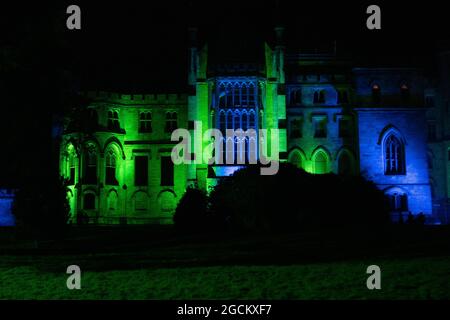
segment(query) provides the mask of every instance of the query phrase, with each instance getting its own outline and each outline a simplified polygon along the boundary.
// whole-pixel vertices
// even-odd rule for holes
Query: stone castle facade
[[[352,61],[344,60],[333,54],[302,54],[289,52],[282,42],[283,28],[276,28],[274,43],[264,43],[262,50],[263,64],[218,64],[210,59],[208,44],[198,45],[196,29],[192,29],[189,51],[188,89],[178,94],[123,94],[107,92],[87,92],[90,101],[82,127],[72,119],[66,119],[60,150],[60,172],[71,182],[69,195],[73,222],[82,218],[92,223],[109,224],[171,223],[175,208],[188,185],[195,183],[201,188],[207,189],[215,184],[219,178],[235,171],[239,165],[173,164],[170,157],[171,151],[176,143],[169,140],[175,128],[194,129],[194,121],[201,121],[204,130],[209,128],[276,129],[280,132],[279,161],[288,161],[312,173],[360,174],[373,181],[389,197],[394,221],[409,212],[414,214],[425,213],[428,223],[448,223],[449,176],[450,151],[448,117],[449,68],[445,69],[441,79],[427,79],[421,70],[413,68],[375,68],[353,65]],[[449,55],[444,55],[441,63],[447,62]],[[193,144],[205,142],[194,138]]]

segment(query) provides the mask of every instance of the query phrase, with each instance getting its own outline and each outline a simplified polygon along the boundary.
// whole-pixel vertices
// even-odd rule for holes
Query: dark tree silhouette
[[[223,179],[212,192],[210,198],[212,213],[224,223],[228,221],[233,228],[241,230],[270,231],[278,231],[311,229],[350,228],[358,229],[365,228],[377,228],[388,223],[389,219],[387,202],[382,192],[372,183],[359,176],[343,176],[331,174],[321,175],[310,174],[289,164],[281,164],[278,174],[271,176],[261,176],[258,167],[251,167],[239,170],[232,176]]]
[[[209,230],[208,226],[211,222],[208,215],[208,198],[205,192],[195,187],[189,187],[181,199],[176,209],[174,217],[174,223],[178,231],[185,233],[200,232],[204,232]]]

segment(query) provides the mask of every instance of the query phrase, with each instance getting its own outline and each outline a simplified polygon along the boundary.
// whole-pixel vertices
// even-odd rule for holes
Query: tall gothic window
[[[246,131],[248,128],[248,116],[246,111],[243,111],[241,118],[241,127],[243,131]]]
[[[161,186],[174,186],[174,164],[170,156],[161,156]]]
[[[405,174],[405,157],[404,146],[400,139],[394,134],[390,134],[385,140],[384,145],[385,175],[400,175]]]
[[[256,88],[254,84],[253,83],[249,83],[251,84],[248,84],[248,106],[255,106],[255,102],[257,101],[256,92]]]
[[[147,194],[141,191],[139,192],[137,192],[134,199],[134,203],[135,211],[147,211],[148,205],[148,198]]]
[[[117,208],[118,200],[118,196],[116,192],[112,191],[108,193],[107,200],[107,209],[108,209],[110,214],[114,214],[116,212]]]
[[[241,104],[241,99],[240,101],[241,95],[240,96],[241,91],[241,87],[238,86],[234,86],[233,89],[233,104],[236,106],[240,106]]]
[[[75,185],[75,181],[76,165],[76,159],[74,153],[70,153],[68,163],[69,161],[69,179],[68,184],[71,185]]]
[[[234,79],[230,80],[224,80],[218,82],[215,102],[218,109],[216,113],[216,127],[221,130],[223,137],[223,144],[222,155],[223,163],[226,163],[227,155],[229,156],[229,160],[235,163],[236,161],[249,158],[249,152],[257,152],[254,146],[256,140],[252,140],[248,137],[231,137],[227,141],[226,136],[226,130],[231,129],[235,130],[242,129],[245,133],[249,129],[257,130],[256,108],[259,97],[260,90],[258,90],[256,82],[250,80],[240,79]],[[232,153],[235,156],[231,158]],[[227,151],[227,144],[228,146],[228,154]]]
[[[248,128],[250,129],[254,129],[256,130],[255,124],[256,122],[256,117],[255,112],[253,109],[249,111],[248,116]]]
[[[97,155],[94,147],[90,145],[85,152],[84,157],[84,183],[89,184],[96,184],[97,182]]]
[[[76,164],[77,160],[75,148],[73,144],[69,144],[66,149],[66,169],[65,176],[68,180],[68,185],[75,185],[76,173]]]
[[[233,114],[232,110],[228,110],[227,112],[226,123],[226,129],[234,129],[233,120]],[[225,133],[222,134],[225,135]]]
[[[255,145],[256,137],[245,136],[226,139],[226,129],[233,129],[235,130],[240,129],[246,132],[250,129],[256,130],[256,115],[254,109],[238,108],[233,109],[226,109],[228,110],[221,109],[218,114],[218,124],[223,136],[223,147],[222,151],[223,161],[225,164],[227,157],[231,160],[231,156],[234,151],[234,162],[238,161],[238,159],[253,159],[253,154],[256,158],[257,152]],[[252,151],[252,156],[249,155]],[[226,150],[228,145],[228,151]]]
[[[222,133],[223,135],[225,134],[226,126],[226,115],[224,110],[221,110],[219,113],[219,129]]]
[[[105,184],[110,185],[118,185],[118,182],[116,178],[116,155],[113,150],[109,150],[106,155],[106,165],[105,180]]]
[[[255,83],[251,81],[225,81],[219,83],[217,89],[217,94],[216,105],[221,108],[229,107],[250,107],[255,106],[257,99],[257,92]]]

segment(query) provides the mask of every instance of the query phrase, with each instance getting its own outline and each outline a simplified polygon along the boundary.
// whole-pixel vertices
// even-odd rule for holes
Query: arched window
[[[241,89],[239,85],[237,83],[233,88],[233,102],[234,106],[240,106],[241,104],[240,95]]]
[[[379,85],[377,84],[373,84],[372,87],[372,98],[373,102],[377,104],[381,102],[381,89]]]
[[[147,211],[148,205],[148,197],[146,193],[142,192],[135,193],[134,204],[135,211]]]
[[[224,110],[220,110],[219,115],[219,128],[223,136],[226,132],[226,117],[225,112]]]
[[[406,193],[400,192],[390,192],[386,194],[389,202],[390,210],[393,212],[404,212],[408,211],[408,202]]]
[[[258,93],[258,97],[256,97],[256,87],[254,83],[252,82],[251,82],[248,87],[249,96],[248,97],[248,105],[251,106],[255,106],[255,102],[258,101],[260,101],[260,96],[259,96],[261,93],[259,89]]]
[[[234,113],[234,121],[233,119],[234,124],[234,128],[235,130],[240,129],[242,129],[240,119],[240,111],[236,110]]]
[[[87,193],[84,195],[83,204],[83,208],[86,210],[95,210],[96,208],[96,203],[95,205],[96,199],[95,194],[91,193]]]
[[[173,192],[169,191],[162,191],[158,196],[158,201],[160,205],[161,213],[162,211],[164,215],[168,216],[172,216],[173,212],[175,211],[176,205],[176,198]]]
[[[233,105],[233,95],[232,97],[233,92],[233,88],[231,83],[228,83],[226,89],[226,106],[228,107],[232,107]]]
[[[257,94],[255,81],[249,81],[224,80],[219,82],[217,93],[219,94],[218,103],[218,107],[216,110],[216,125],[221,130],[223,137],[223,161],[226,162],[227,156],[234,154],[233,159],[228,159],[234,163],[237,161],[236,151],[243,149],[242,156],[248,157],[249,140],[241,137],[238,139],[226,139],[226,129],[238,130],[240,129],[245,132],[251,129],[257,130],[257,122],[255,110],[254,108]],[[226,103],[222,104],[223,98]]]
[[[116,161],[117,157],[114,151],[113,150],[109,150],[106,154],[106,163],[105,170],[106,168],[105,177],[105,184],[110,185],[118,185],[118,182],[116,178]]]
[[[386,138],[384,142],[384,149],[385,175],[398,175],[405,174],[405,157],[404,146],[402,142],[396,135],[391,133]]]
[[[230,110],[227,111],[227,115],[226,128],[229,129],[233,129],[233,112]]]
[[[350,175],[354,174],[353,161],[352,157],[347,153],[349,152],[342,152],[338,160],[338,173],[341,175]]]
[[[255,112],[254,110],[250,110],[249,112],[248,121],[248,128],[252,129],[256,129],[255,124]]]
[[[245,131],[247,130],[248,126],[248,116],[246,111],[243,111],[242,116],[242,130]]]
[[[320,150],[321,151],[316,152],[313,158],[313,173],[316,174],[324,174],[329,172],[328,157],[326,153],[324,151]]]
[[[109,192],[107,200],[108,211],[112,214],[114,214],[117,210],[118,196],[116,192],[114,191],[110,191],[112,192]]]
[[[248,100],[249,102],[248,95],[248,86],[245,82],[242,86],[241,97],[241,105],[244,106],[248,106]]]
[[[71,185],[75,185],[76,169],[76,163],[77,161],[76,154],[74,146],[71,144],[67,147],[66,170],[66,177],[68,180],[68,184]]]
[[[303,161],[302,157],[299,151],[295,150],[293,151],[292,151],[289,157],[289,162],[298,168],[304,168]]]
[[[94,146],[90,146],[85,150],[84,157],[84,183],[89,184],[97,184],[97,156],[96,151]]]

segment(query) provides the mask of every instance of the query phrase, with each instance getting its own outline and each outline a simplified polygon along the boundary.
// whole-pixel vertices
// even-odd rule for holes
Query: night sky
[[[239,57],[249,61],[261,55],[261,40],[273,38],[273,26],[278,22],[286,27],[286,45],[291,52],[330,49],[336,39],[339,55],[352,58],[357,65],[390,66],[412,65],[432,71],[436,50],[445,44],[450,32],[444,2],[409,3],[405,5],[377,2],[382,10],[382,31],[368,31],[365,26],[365,9],[373,2],[325,1],[243,1],[129,1],[57,1],[40,4],[17,3],[14,7],[3,6],[0,18],[0,91],[4,98],[1,107],[1,135],[3,142],[0,164],[0,184],[19,185],[34,179],[43,180],[52,171],[50,131],[52,115],[60,113],[76,104],[72,94],[79,90],[95,89],[134,93],[181,92],[185,91],[187,74],[187,27],[192,24],[199,27],[201,40],[208,41],[218,60],[231,61]],[[78,4],[82,11],[82,31],[66,30],[66,7],[71,4]]]

